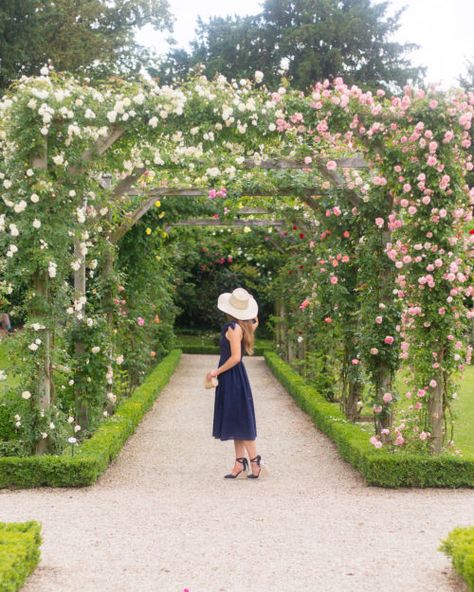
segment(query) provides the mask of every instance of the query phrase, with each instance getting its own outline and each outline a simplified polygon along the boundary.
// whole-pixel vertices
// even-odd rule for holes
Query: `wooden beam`
[[[305,164],[303,160],[281,159],[273,159],[263,160],[259,163],[257,165],[253,159],[246,159],[243,164],[245,168],[262,168],[266,170],[283,170],[306,169],[311,169],[315,161],[309,165]],[[364,159],[359,156],[354,156],[356,157],[334,159],[339,168],[364,169],[369,168],[368,164]]]
[[[244,226],[253,227],[282,227],[285,222],[280,220],[276,221],[272,220],[246,220],[236,219],[228,221],[224,221],[219,219],[192,219],[190,220],[182,220],[169,225],[165,228],[168,230],[175,227],[201,227],[205,226],[214,227],[218,226],[227,227],[246,227]]]

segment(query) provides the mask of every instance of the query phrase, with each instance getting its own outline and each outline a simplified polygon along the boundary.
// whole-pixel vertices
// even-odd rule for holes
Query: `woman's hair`
[[[249,355],[253,355],[254,351],[254,344],[255,338],[253,326],[254,322],[253,319],[249,320],[240,320],[235,318],[230,315],[227,315],[229,319],[236,322],[241,328],[243,332],[243,336],[242,341],[245,352]]]

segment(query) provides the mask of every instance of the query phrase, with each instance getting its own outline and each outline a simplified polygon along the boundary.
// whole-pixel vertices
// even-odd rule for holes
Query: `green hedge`
[[[369,442],[369,435],[357,425],[347,420],[337,404],[329,402],[312,387],[305,383],[304,379],[275,353],[266,351],[265,359],[272,372],[293,397],[300,407],[309,414],[316,426],[333,440],[337,446],[342,457],[361,473],[369,484],[385,487],[474,487],[474,459],[455,457],[446,453],[436,456],[408,453],[402,450],[391,452],[385,449],[375,449]]]
[[[21,588],[27,578],[34,570],[39,562],[40,554],[39,548],[41,543],[41,525],[37,522],[31,521],[23,523],[0,523],[0,592],[15,592]]]
[[[183,353],[190,354],[215,355],[219,355],[220,349],[218,344],[219,334],[192,335],[188,334],[178,335],[178,346],[182,351]],[[274,346],[272,341],[268,339],[263,339],[257,338],[255,344],[254,355],[259,356],[263,356],[266,350],[272,350]]]
[[[442,551],[451,557],[453,565],[456,570],[464,579],[467,583],[470,592],[474,592],[474,527],[468,527],[466,528],[457,528],[450,532],[446,540],[442,542],[440,549]]]
[[[59,487],[84,486],[94,483],[118,454],[126,441],[135,430],[144,415],[152,406],[158,394],[168,382],[179,362],[181,350],[174,350],[158,364],[148,376],[143,384],[136,389],[131,397],[120,404],[117,408],[115,414],[103,423],[91,438],[75,449],[75,454],[71,457],[71,448],[67,449],[62,456],[0,457],[0,488],[11,487],[19,487],[24,488],[44,486]]]
[[[190,354],[213,355],[220,355],[220,350],[218,346],[209,345],[191,344],[181,344],[179,346],[183,353]],[[254,356],[264,356],[265,352],[272,348],[268,346],[259,346],[257,345],[254,350]]]

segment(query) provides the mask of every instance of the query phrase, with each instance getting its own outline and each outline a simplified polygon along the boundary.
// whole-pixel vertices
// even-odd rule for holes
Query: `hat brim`
[[[248,307],[244,309],[240,309],[233,306],[230,302],[231,293],[224,293],[219,296],[217,306],[219,310],[232,316],[237,319],[242,320],[248,320],[252,319],[256,317],[258,313],[258,305],[256,301],[253,297],[250,297]]]

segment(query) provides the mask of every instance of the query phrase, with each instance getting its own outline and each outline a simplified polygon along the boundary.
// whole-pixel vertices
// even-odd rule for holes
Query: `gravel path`
[[[274,378],[261,358],[246,359],[255,398],[259,448],[269,471],[260,481],[239,478],[233,482],[222,478],[233,464],[233,443],[221,443],[211,438],[213,392],[201,388],[203,371],[215,366],[216,357],[184,355],[175,375],[120,456],[99,482],[88,489],[0,491],[0,520],[17,521],[36,519],[43,523],[42,563],[25,587],[23,592],[181,592],[185,586],[192,592],[413,592],[458,592],[465,589],[437,548],[440,540],[453,526],[474,524],[474,490],[387,490],[366,487],[358,474],[339,458],[332,443],[319,432]]]

